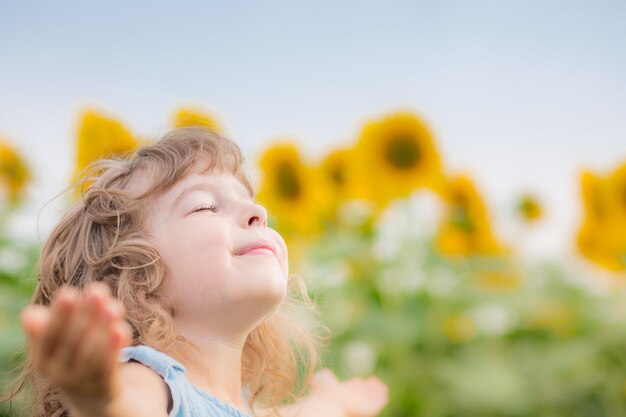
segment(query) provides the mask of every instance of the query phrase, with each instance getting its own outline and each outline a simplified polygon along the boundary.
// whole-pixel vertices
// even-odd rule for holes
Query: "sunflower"
[[[331,200],[329,194],[325,189],[314,169],[303,161],[296,145],[292,142],[278,142],[267,148],[259,158],[259,164],[262,175],[258,196],[259,202],[265,205],[276,221],[276,228],[286,235],[307,236],[319,234],[323,228],[323,219],[328,216],[331,205]]]
[[[22,197],[28,182],[31,178],[31,173],[23,158],[13,146],[7,141],[0,138],[0,181],[5,189],[7,198],[11,204],[16,204]]]
[[[447,213],[444,217],[438,231],[435,244],[438,250],[443,254],[460,256],[475,255],[497,255],[505,252],[504,248],[497,240],[492,231],[485,205],[470,178],[466,176],[459,176],[450,181],[443,191],[443,195],[448,205]]]
[[[122,156],[134,151],[138,147],[138,142],[133,136],[128,129],[123,126],[121,122],[103,115],[93,110],[86,110],[81,115],[78,127],[78,132],[76,142],[76,163],[73,176],[73,181],[77,180],[80,176],[85,168],[91,163],[101,158]]]
[[[521,197],[518,202],[517,206],[517,210],[521,218],[527,222],[534,222],[540,219],[543,215],[543,211],[541,205],[537,199],[533,195],[527,194]]]
[[[339,220],[339,213],[341,205],[348,201],[350,192],[348,186],[355,181],[348,181],[348,164],[352,155],[352,148],[339,148],[329,152],[322,160],[316,169],[316,174],[321,179],[328,194],[330,205],[332,206],[329,212],[329,216],[326,220],[331,224],[337,225]]]
[[[621,219],[626,219],[626,162],[616,168],[609,177],[609,188],[611,189],[609,206],[611,211],[615,214],[615,216]]]
[[[345,195],[347,183],[347,165],[350,158],[351,148],[341,148],[330,151],[323,159],[320,165],[320,169],[325,178],[338,195]]]
[[[612,271],[626,271],[626,163],[604,178],[588,171],[584,171],[581,176],[581,192],[583,203],[583,219],[576,237],[576,244],[581,254],[596,264]]]
[[[172,125],[176,128],[191,126],[202,126],[216,132],[221,132],[222,130],[219,124],[214,117],[211,116],[201,109],[194,107],[180,107],[175,112],[172,119]]]
[[[602,223],[608,220],[609,213],[610,209],[608,204],[610,199],[609,195],[611,191],[610,189],[609,182],[597,175],[589,171],[583,171],[580,178],[581,184],[581,192],[583,203],[583,212],[586,220],[595,223]]]
[[[350,177],[359,181],[350,187],[352,197],[372,199],[383,207],[390,199],[407,196],[417,188],[424,186],[437,189],[441,186],[443,178],[440,157],[435,145],[431,131],[421,119],[411,113],[397,113],[382,119],[366,123],[360,134],[350,165]]]
[[[596,224],[585,220],[581,226],[576,236],[576,242],[579,252],[586,258],[596,264],[608,270],[616,272],[622,271],[626,269],[626,261],[624,258],[625,249],[623,236],[622,238],[619,233],[615,233],[614,229],[600,227]],[[624,232],[622,228],[622,237]]]
[[[581,184],[581,193],[583,205],[583,212],[584,218],[576,236],[576,242],[578,249],[582,255],[593,262],[610,270],[620,270],[620,265],[613,257],[609,255],[605,237],[605,232],[608,228],[607,224],[609,219],[608,194],[610,191],[607,186],[608,182],[603,178],[589,171],[583,171],[580,178]]]

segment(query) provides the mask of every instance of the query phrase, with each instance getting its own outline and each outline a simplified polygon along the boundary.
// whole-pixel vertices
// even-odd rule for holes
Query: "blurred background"
[[[0,383],[4,392],[22,358],[23,337],[17,318],[34,287],[39,249],[72,199],[63,192],[84,166],[102,156],[123,155],[175,126],[204,124],[225,134],[240,144],[261,201],[289,245],[291,270],[304,278],[334,336],[323,358],[342,378],[375,373],[390,386],[390,402],[382,415],[442,417],[471,416],[626,416],[626,132],[626,3],[619,1],[522,1],[253,2],[131,2],[104,5],[81,2],[0,2]],[[17,415],[2,403],[0,415]]]

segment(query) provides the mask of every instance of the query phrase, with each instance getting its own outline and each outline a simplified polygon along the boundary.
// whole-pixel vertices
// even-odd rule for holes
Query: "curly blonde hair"
[[[191,172],[198,162],[208,162],[207,171],[231,174],[237,178],[253,193],[253,187],[243,168],[244,159],[238,146],[230,140],[206,128],[186,127],[167,132],[158,142],[141,147],[127,159],[105,159],[91,165],[78,186],[80,197],[55,227],[43,248],[40,258],[38,282],[31,304],[50,305],[56,290],[65,285],[80,289],[95,281],[105,283],[114,295],[125,307],[127,320],[133,329],[133,346],[142,343],[166,352],[178,340],[185,340],[174,332],[173,315],[159,289],[167,276],[167,270],[157,251],[148,239],[146,225],[148,205],[152,198],[167,190]],[[278,309],[249,335],[243,348],[242,361],[242,384],[248,392],[248,405],[252,411],[257,406],[273,409],[278,414],[277,406],[294,401],[304,393],[318,362],[318,350],[324,337],[310,325],[298,319],[302,314],[315,315],[315,309],[299,276],[290,274],[288,296]],[[12,399],[26,384],[30,385],[35,397],[30,414],[37,417],[58,417],[67,415],[67,409],[61,401],[59,391],[37,372],[27,357],[17,387],[8,398]],[[130,190],[139,173],[150,182],[139,194]]]

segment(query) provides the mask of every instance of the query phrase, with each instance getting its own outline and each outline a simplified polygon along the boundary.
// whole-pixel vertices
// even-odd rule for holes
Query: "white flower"
[[[339,207],[339,211],[338,215],[341,222],[346,225],[356,227],[361,225],[368,219],[372,212],[372,204],[365,200],[356,199],[343,203]]]
[[[374,351],[368,343],[361,341],[354,341],[345,346],[344,353],[344,362],[345,366],[349,372],[355,375],[366,375],[371,373],[375,368],[377,359]]]
[[[471,314],[480,332],[486,335],[490,335],[497,336],[505,333],[513,326],[513,318],[511,314],[504,306],[494,304],[482,306],[472,311]]]
[[[317,290],[320,289],[326,289],[340,286],[347,281],[350,271],[349,267],[343,260],[331,263],[316,263],[310,262],[304,263],[301,268],[303,272],[299,275],[306,277],[307,287]]]
[[[27,258],[25,254],[18,250],[10,247],[0,249],[0,264],[3,270],[9,273],[14,274],[18,272],[25,267],[27,262]]]

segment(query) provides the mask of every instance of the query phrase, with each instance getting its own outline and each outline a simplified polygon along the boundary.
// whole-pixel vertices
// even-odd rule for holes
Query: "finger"
[[[22,325],[25,331],[27,348],[32,361],[34,362],[36,366],[40,363],[39,359],[41,347],[41,341],[42,333],[50,318],[50,313],[47,307],[37,305],[32,305],[25,308],[22,312],[20,317]]]
[[[376,377],[373,376],[366,379],[365,382],[368,388],[369,392],[377,395],[379,399],[387,399],[388,395],[388,387],[383,381]]]
[[[106,387],[108,383],[108,378],[111,367],[111,351],[114,350],[113,342],[114,320],[115,313],[112,307],[107,305],[98,314],[94,321],[93,327],[85,334],[77,352],[75,360],[76,368],[87,378],[93,380],[95,386]]]
[[[86,336],[80,350],[76,356],[80,367],[87,377],[96,382],[96,387],[102,390],[109,389],[113,372],[118,363],[119,351],[123,344],[129,344],[132,338],[132,331],[130,325],[123,319],[123,306],[115,300],[110,300],[96,320],[94,327]]]
[[[119,300],[112,298],[106,301],[106,308],[110,309],[113,319],[113,329],[111,337],[114,342],[113,344],[119,349],[132,343],[132,337],[133,333],[132,328],[126,320],[125,308]]]
[[[49,309],[40,305],[30,305],[23,309],[20,317],[22,326],[28,335],[39,335],[45,327],[49,318]]]
[[[119,357],[121,348],[132,344],[132,328],[129,323],[124,320],[119,320],[113,324],[110,339],[110,344],[108,354],[108,360],[109,368],[105,370],[110,376],[119,365]]]
[[[94,286],[90,286],[85,292],[65,333],[63,338],[59,340],[58,359],[60,365],[66,368],[72,368],[79,350],[83,341],[87,334],[94,325],[98,315],[102,309],[105,302],[106,292],[100,287]]]
[[[114,342],[114,346],[115,346],[119,349],[126,346],[132,345],[133,339],[133,331],[131,325],[125,320],[120,320],[116,325],[114,329],[112,337]]]
[[[331,369],[325,368],[315,373],[313,380],[322,381],[336,381],[338,380],[335,374]]]
[[[57,292],[50,310],[50,318],[48,325],[41,338],[41,359],[45,360],[53,355],[59,341],[62,337],[67,327],[68,322],[76,305],[78,299],[78,295],[75,289],[67,287],[63,287]]]
[[[110,300],[103,308],[102,314],[99,317],[99,321],[102,325],[107,327],[110,349],[111,350],[118,350],[125,344],[129,343],[131,336],[130,325],[125,321],[124,314],[124,308],[120,302],[116,300]]]
[[[110,289],[107,285],[102,282],[92,282],[86,286],[85,289],[85,294],[92,293],[96,293],[101,295],[108,299],[112,298],[111,295]]]
[[[331,388],[338,385],[339,381],[333,371],[329,369],[322,369],[314,375],[310,385],[310,391],[316,391],[322,389],[326,389]]]

